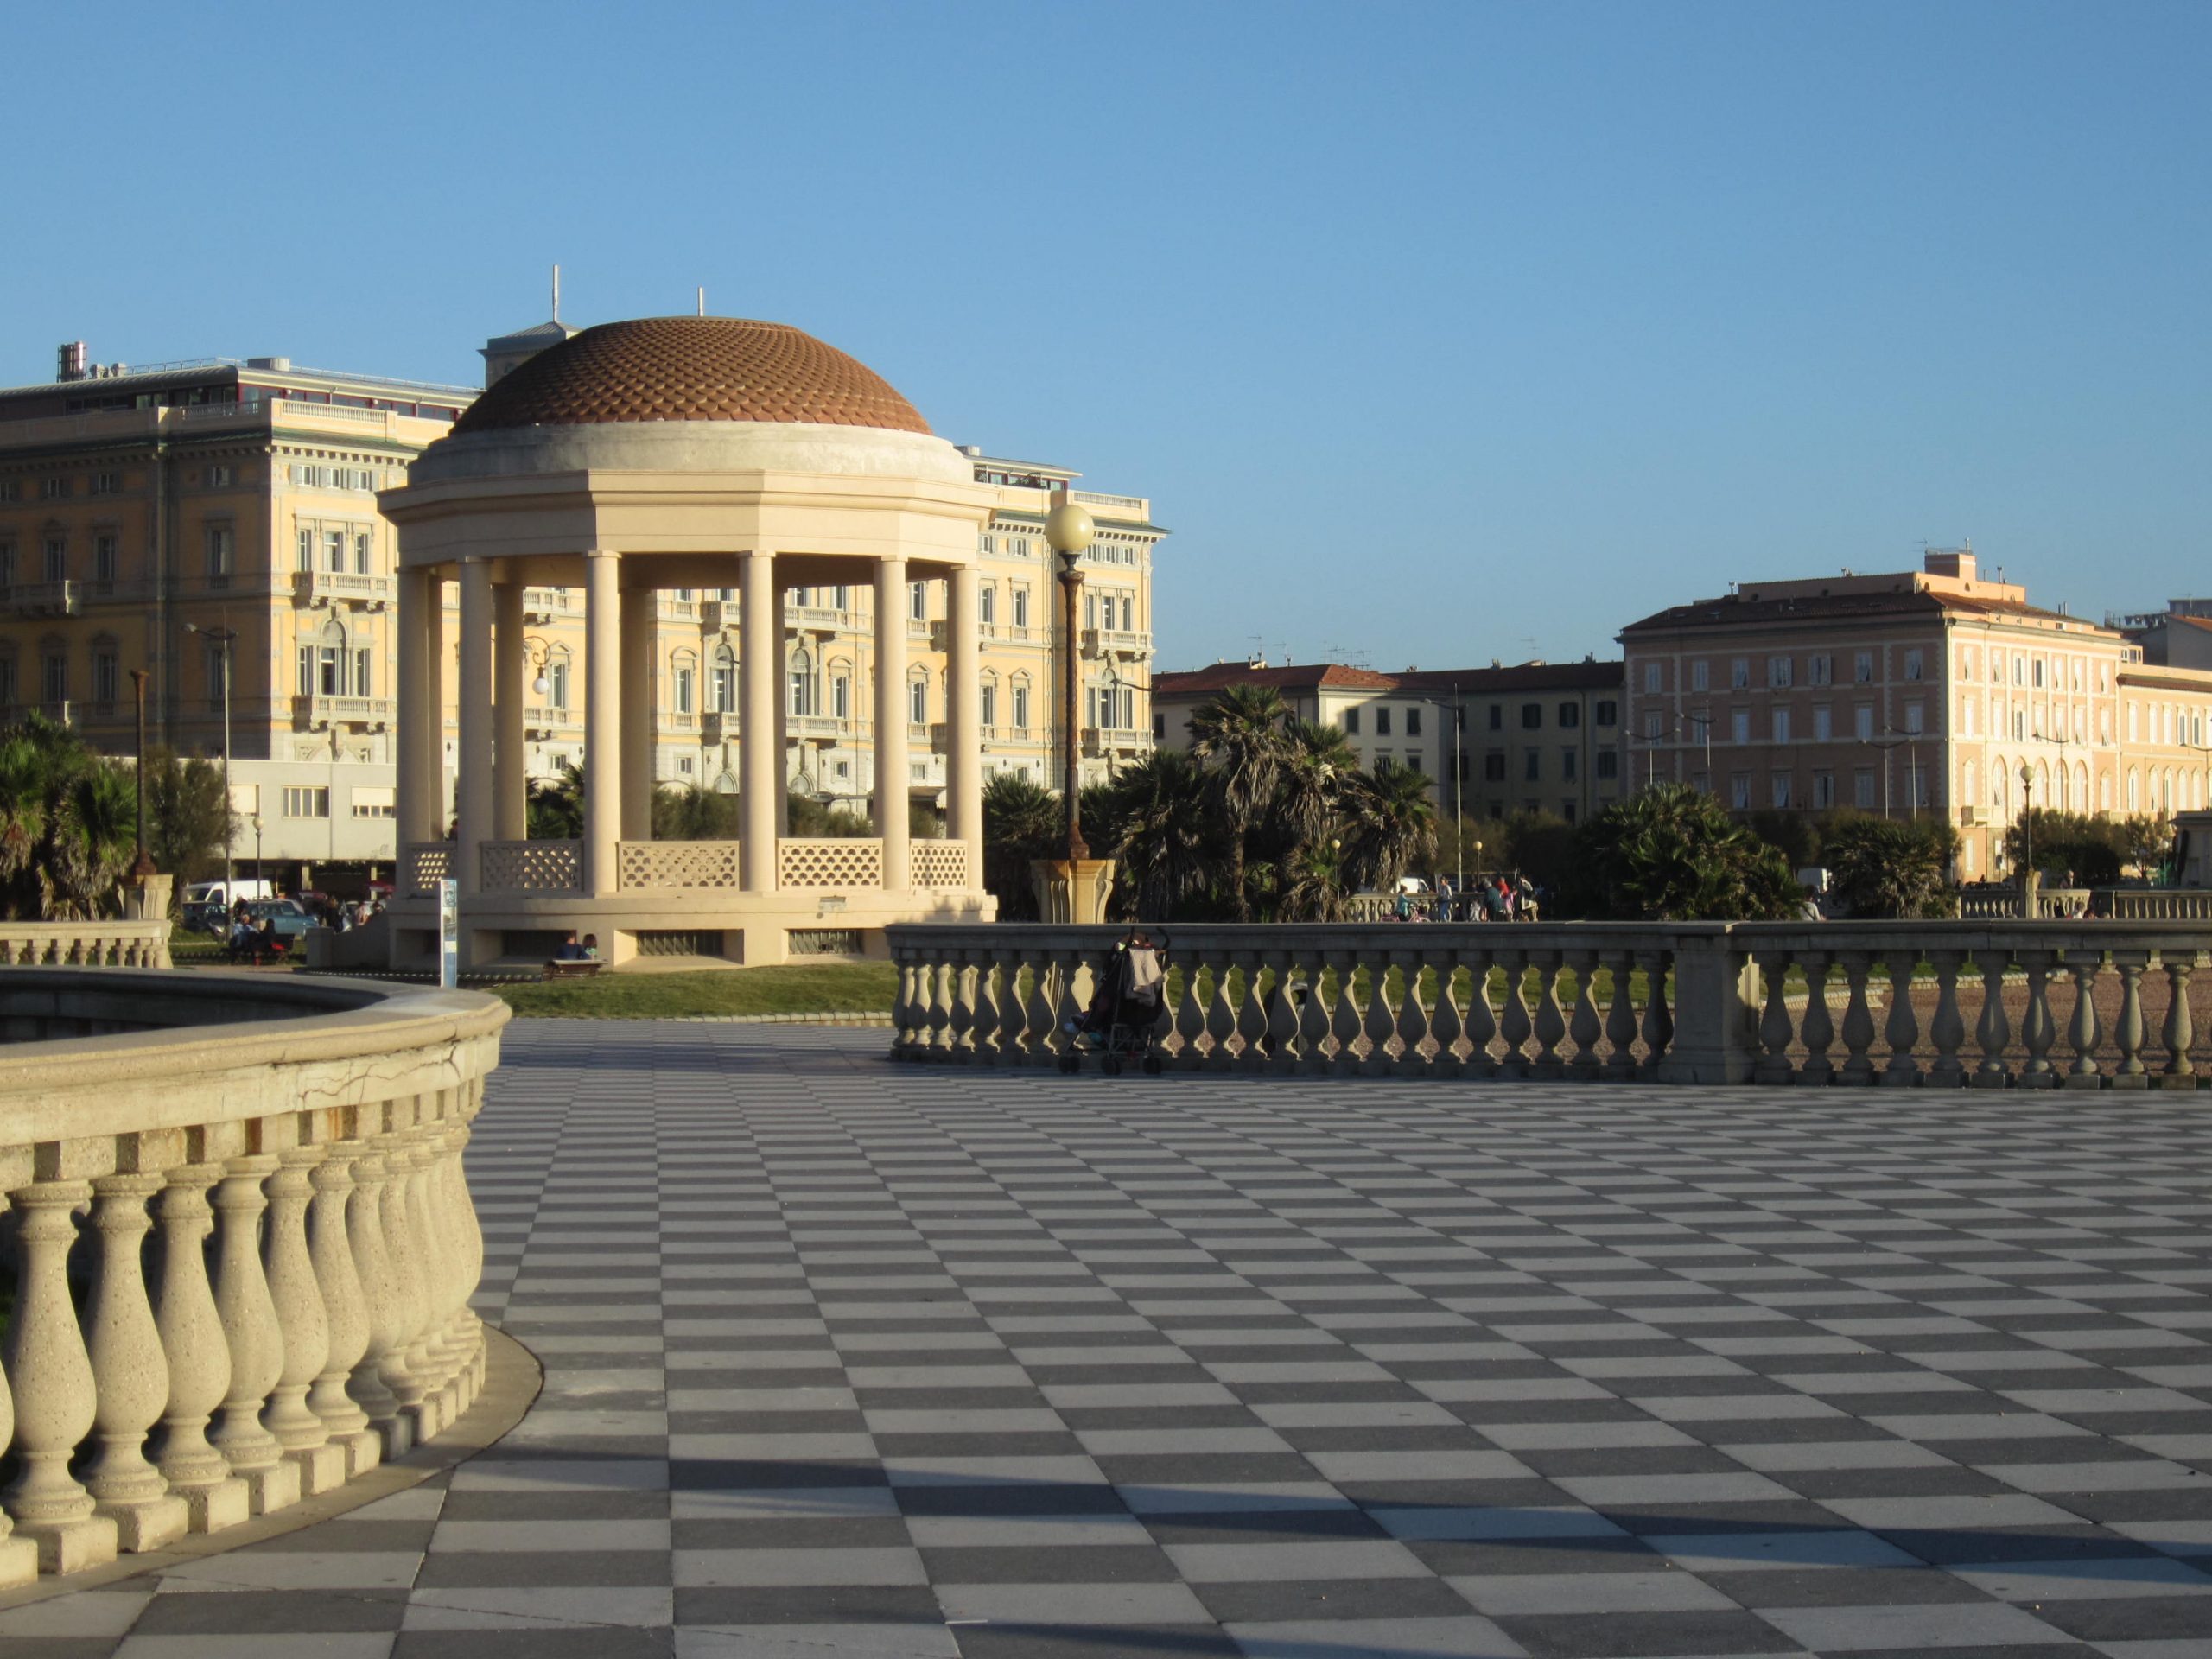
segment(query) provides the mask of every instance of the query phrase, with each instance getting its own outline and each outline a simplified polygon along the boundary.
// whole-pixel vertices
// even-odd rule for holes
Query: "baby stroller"
[[[1167,942],[1164,935],[1156,941],[1141,928],[1133,928],[1100,963],[1094,974],[1095,990],[1089,1007],[1080,1020],[1068,1023],[1073,1039],[1070,1051],[1060,1057],[1059,1070],[1071,1073],[1079,1070],[1082,1052],[1099,1052],[1102,1070],[1108,1075],[1120,1075],[1127,1060],[1136,1059],[1147,1073],[1158,1074],[1163,1068],[1161,1058],[1153,1052],[1154,1031],[1160,1014],[1167,962]]]

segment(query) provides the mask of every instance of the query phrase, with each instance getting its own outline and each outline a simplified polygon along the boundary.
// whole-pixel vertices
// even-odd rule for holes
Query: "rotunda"
[[[681,938],[695,954],[739,963],[772,962],[842,938],[880,950],[881,925],[903,918],[988,919],[995,906],[982,889],[977,544],[992,499],[968,462],[887,381],[849,355],[788,324],[680,315],[586,328],[506,372],[379,501],[399,532],[398,889],[394,903],[393,963],[416,963],[436,949],[436,880],[457,880],[463,963],[535,957],[567,933],[597,934],[601,957],[618,966]],[[782,687],[787,590],[858,587],[873,597],[872,837],[801,842],[785,835],[789,702]],[[735,594],[734,709],[717,711],[736,737],[741,835],[734,842],[654,841],[655,627],[665,593],[685,590]],[[584,833],[575,841],[529,838],[525,747],[532,594],[581,589],[584,613]],[[906,699],[910,585],[935,580],[946,584],[945,840],[912,842],[907,819],[912,724]],[[443,823],[444,582],[459,582],[458,738],[453,836]]]

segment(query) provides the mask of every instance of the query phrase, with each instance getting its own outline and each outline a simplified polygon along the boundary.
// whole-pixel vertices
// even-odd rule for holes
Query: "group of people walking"
[[[1402,890],[1397,895],[1394,909],[1395,918],[1405,921],[1537,921],[1541,915],[1541,891],[1522,874],[1517,873],[1475,877],[1464,892],[1456,889],[1450,875],[1438,875],[1432,893]]]

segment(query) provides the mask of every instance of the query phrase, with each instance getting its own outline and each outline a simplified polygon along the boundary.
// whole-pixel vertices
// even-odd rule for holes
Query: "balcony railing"
[[[581,731],[585,724],[582,710],[553,705],[527,705],[525,709],[525,727],[531,730],[546,734]]]
[[[393,577],[323,570],[295,572],[295,601],[311,607],[326,607],[334,603],[359,604],[372,610],[382,609],[391,602],[395,584]]]
[[[530,587],[525,588],[524,603],[526,619],[535,624],[549,623],[557,617],[581,613],[581,607],[573,596],[574,590],[558,588]]]
[[[830,715],[787,715],[785,722],[786,735],[789,739],[833,744],[846,735],[849,722]]]
[[[801,605],[786,601],[783,612],[785,626],[789,628],[820,632],[836,632],[844,625],[840,613],[833,607]]]
[[[738,601],[708,599],[700,601],[700,620],[703,629],[709,632],[718,632],[739,626],[740,607]]]
[[[64,580],[46,582],[13,583],[0,589],[0,608],[30,616],[60,616],[79,614],[87,596],[86,584]]]
[[[314,694],[292,697],[293,724],[296,729],[326,730],[337,726],[382,730],[391,726],[396,704],[391,698]]]
[[[1087,657],[1114,656],[1134,658],[1148,657],[1152,652],[1151,635],[1147,632],[1096,628],[1087,628],[1083,631],[1083,654]]]
[[[1105,507],[1143,513],[1147,505],[1145,499],[1103,493],[1071,490],[1068,492],[1070,501],[1077,504]]]
[[[169,967],[169,922],[166,916],[149,920],[124,919],[0,924],[0,963],[10,967],[61,966],[115,966],[160,968]]]
[[[700,715],[700,730],[702,742],[712,745],[739,740],[741,729],[738,714],[734,711],[709,710]]]

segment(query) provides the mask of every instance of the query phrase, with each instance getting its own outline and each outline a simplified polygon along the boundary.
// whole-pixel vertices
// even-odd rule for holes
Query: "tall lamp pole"
[[[1081,833],[1079,805],[1080,740],[1078,596],[1083,580],[1078,562],[1095,537],[1095,522],[1087,510],[1069,501],[1064,493],[1046,518],[1045,537],[1058,558],[1064,606],[1065,667],[1063,683],[1064,786],[1068,858],[1072,861],[1088,860],[1090,853]]]
[[[145,766],[146,759],[146,682],[149,677],[147,670],[134,668],[129,671],[134,687],[136,724],[136,759],[135,765],[137,802],[136,854],[131,872],[133,880],[143,886],[147,878],[157,873],[146,845],[147,811]]]
[[[199,632],[217,646],[221,676],[222,760],[226,808],[225,828],[225,893],[226,900],[234,902],[233,849],[235,815],[231,775],[232,696],[234,646],[238,634],[224,626],[211,627],[187,622],[187,631]]]
[[[2031,766],[2023,761],[2018,772],[2023,794],[2023,810],[2021,823],[2023,840],[2022,880],[2022,917],[2026,919],[2034,919],[2036,903],[2036,879],[2032,852],[2032,791],[2035,775]]]

